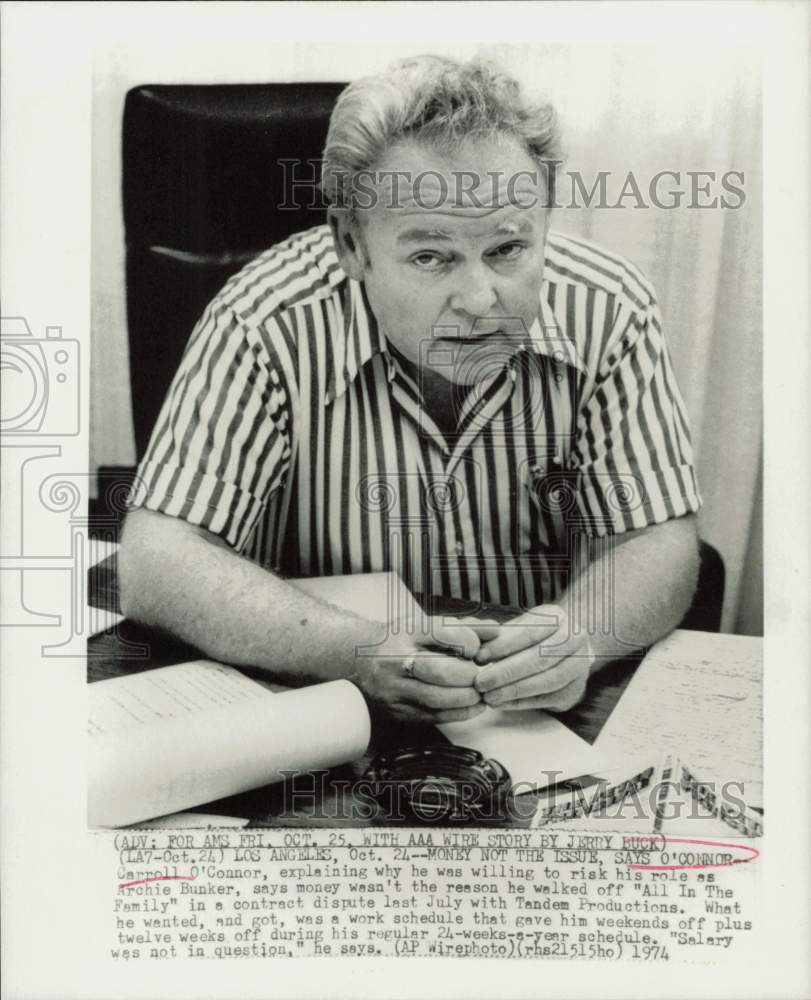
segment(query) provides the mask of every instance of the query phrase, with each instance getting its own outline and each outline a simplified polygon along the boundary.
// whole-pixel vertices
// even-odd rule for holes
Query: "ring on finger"
[[[414,678],[415,672],[416,655],[412,654],[403,661],[402,670],[402,676],[410,678]]]

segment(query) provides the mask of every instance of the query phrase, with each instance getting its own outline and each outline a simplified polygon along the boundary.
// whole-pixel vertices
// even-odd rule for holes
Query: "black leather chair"
[[[314,187],[332,108],[344,84],[336,83],[242,85],[144,85],[130,90],[126,97],[123,128],[123,201],[126,243],[127,314],[131,364],[132,404],[137,456],[143,456],[160,407],[195,322],[226,279],[260,251],[296,232],[325,221],[325,213]],[[724,564],[717,550],[702,541],[700,578],[695,598],[682,626],[707,631],[719,631],[724,590]],[[301,182],[295,190],[299,208],[280,207],[291,203],[291,177]]]
[[[226,279],[260,251],[296,232],[326,220],[315,186],[306,187],[307,177],[316,182],[330,114],[344,83],[242,85],[149,85],[136,87],[126,95],[123,128],[123,203],[126,243],[127,313],[131,363],[132,402],[137,458],[143,455],[161,404],[195,322]],[[293,193],[300,207],[291,207],[291,177],[300,183]]]
[[[700,564],[698,584],[692,603],[680,627],[687,629],[712,632],[720,632],[725,587],[725,566],[719,551],[702,539],[700,543]]]

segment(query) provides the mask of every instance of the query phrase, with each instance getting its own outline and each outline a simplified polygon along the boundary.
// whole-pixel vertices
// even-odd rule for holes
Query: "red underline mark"
[[[191,881],[195,880],[196,876],[182,876],[178,875],[174,876],[162,875],[164,876],[157,876],[149,877],[128,882],[119,883],[117,888],[125,888],[147,883],[155,882],[165,880],[186,880]]]
[[[679,843],[712,847],[721,847],[750,852],[750,857],[735,858],[728,861],[712,862],[697,864],[648,865],[633,863],[626,865],[630,869],[659,871],[695,869],[719,867],[728,867],[734,865],[752,862],[760,853],[757,849],[741,844],[680,838],[657,837],[666,844]]]

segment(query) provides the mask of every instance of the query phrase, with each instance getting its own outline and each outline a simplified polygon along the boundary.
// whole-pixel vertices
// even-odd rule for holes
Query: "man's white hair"
[[[556,113],[550,104],[528,102],[516,80],[496,65],[480,60],[461,62],[445,57],[427,55],[400,61],[384,74],[357,79],[341,93],[332,114],[323,157],[321,187],[327,202],[334,207],[351,208],[357,175],[373,171],[393,144],[408,137],[445,149],[458,148],[460,140],[507,136],[517,140],[536,163],[545,169],[550,196],[557,166],[560,162],[560,143]]]

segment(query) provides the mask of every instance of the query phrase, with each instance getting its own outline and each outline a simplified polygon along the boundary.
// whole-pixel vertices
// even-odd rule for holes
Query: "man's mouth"
[[[470,344],[481,343],[500,336],[504,336],[504,330],[500,328],[492,331],[483,333],[479,332],[466,336],[444,336],[437,339],[457,344]]]

